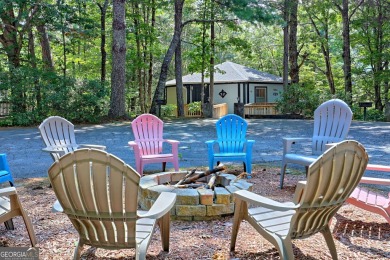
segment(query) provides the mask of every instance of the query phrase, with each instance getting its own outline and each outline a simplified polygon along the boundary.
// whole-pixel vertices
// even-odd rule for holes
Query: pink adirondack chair
[[[384,217],[390,225],[390,192],[387,197],[380,194],[374,191],[358,186],[353,192],[346,202],[363,209],[380,215]],[[360,181],[360,183],[372,184],[381,185],[390,185],[390,179],[373,178],[367,177],[363,177]],[[379,171],[390,172],[390,166],[374,165],[368,163],[367,170]]]
[[[163,171],[165,171],[166,163],[169,162],[173,164],[175,170],[179,171],[178,156],[178,147],[179,141],[166,139],[163,138],[163,121],[151,114],[142,114],[132,121],[131,125],[135,139],[134,141],[128,141],[129,146],[133,148],[135,154],[136,168],[139,174],[143,175],[143,169],[146,164],[157,163],[162,163]],[[171,153],[163,153],[163,143],[165,142],[171,144]]]

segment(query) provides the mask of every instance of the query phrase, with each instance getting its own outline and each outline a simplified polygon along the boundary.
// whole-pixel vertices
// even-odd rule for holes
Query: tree
[[[325,75],[328,82],[329,88],[331,94],[335,94],[336,92],[331,60],[329,42],[330,38],[329,31],[329,25],[331,16],[330,11],[330,6],[326,3],[314,1],[305,3],[305,10],[307,14],[310,21],[311,25],[315,32],[317,36],[316,40],[319,42],[322,54],[324,59],[325,65],[325,70],[321,68],[314,62],[313,63],[316,69],[318,69]]]
[[[350,22],[351,18],[354,14],[359,6],[365,1],[363,0],[359,0],[354,8],[350,13],[349,8],[349,0],[343,0],[341,5],[338,0],[335,0],[334,3],[337,9],[340,11],[342,19],[343,29],[342,36],[343,34],[343,52],[342,56],[344,61],[344,69],[343,67],[344,75],[344,86],[346,98],[349,105],[352,105],[352,71],[351,67],[352,61],[351,62],[350,37]]]
[[[112,25],[113,29],[112,52],[112,57],[113,61],[112,66],[111,82],[111,86],[110,109],[108,115],[111,118],[116,118],[120,117],[125,116],[125,96],[126,70],[125,66],[126,62],[126,37],[125,14],[125,0],[113,0],[113,21]]]
[[[101,53],[101,80],[102,84],[104,84],[106,77],[106,69],[107,55],[105,47],[106,43],[106,14],[108,6],[109,1],[105,0],[102,4],[98,2],[96,4],[98,5],[100,12],[100,21],[101,31],[100,35],[101,39],[100,49]]]
[[[183,8],[185,0],[175,0],[175,4],[174,33],[171,42],[167,51],[164,57],[162,64],[159,78],[152,102],[150,113],[156,114],[156,100],[162,100],[164,92],[168,71],[169,65],[176,50],[177,45],[179,44],[182,31],[182,18]]]

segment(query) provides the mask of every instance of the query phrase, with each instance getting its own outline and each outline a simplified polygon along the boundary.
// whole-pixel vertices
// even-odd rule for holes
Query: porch
[[[276,107],[278,103],[250,103],[244,105],[244,113],[243,117],[245,118],[249,118],[254,117],[252,118],[261,117],[275,116],[280,115],[280,114]]]

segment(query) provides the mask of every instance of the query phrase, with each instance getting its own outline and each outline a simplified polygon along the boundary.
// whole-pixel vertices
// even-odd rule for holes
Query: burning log
[[[175,183],[174,187],[179,188],[180,185],[191,184],[195,182],[197,180],[203,177],[205,177],[211,174],[213,174],[222,171],[226,169],[226,167],[222,165],[220,165],[215,168],[210,170],[210,169],[204,172],[202,172],[193,176],[191,176],[195,173],[196,169],[193,170],[189,173],[182,179],[176,184]],[[215,183],[215,180],[214,181]]]

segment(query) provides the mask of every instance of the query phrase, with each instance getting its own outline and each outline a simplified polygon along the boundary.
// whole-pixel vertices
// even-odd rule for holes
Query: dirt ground
[[[162,252],[159,231],[155,232],[148,250],[147,259],[279,259],[279,255],[276,249],[253,229],[247,222],[243,222],[239,231],[235,252],[229,252],[232,221],[232,215],[217,220],[188,222],[184,221],[171,221],[170,252]],[[17,190],[22,204],[31,217],[40,249],[40,259],[72,259],[78,235],[68,219],[64,214],[51,212],[52,204],[57,200],[46,178],[17,179]],[[362,210],[346,203],[338,212],[332,222],[331,228],[336,246],[339,259],[390,259],[390,226],[383,217]],[[263,166],[255,166],[253,172],[253,178],[248,181],[254,184],[254,192],[279,201],[287,201],[291,200],[297,181],[304,179],[304,175],[287,174],[285,182],[285,187],[282,191],[278,188],[280,175],[275,174],[280,170]],[[309,238],[292,242],[296,259],[332,259],[322,234],[317,234]],[[29,240],[21,217],[15,217],[14,223],[17,228],[8,232],[2,224],[0,228],[0,246],[14,247],[19,246],[29,246]],[[109,250],[97,249],[86,246],[83,252],[82,259],[134,259],[134,249],[122,250]]]

